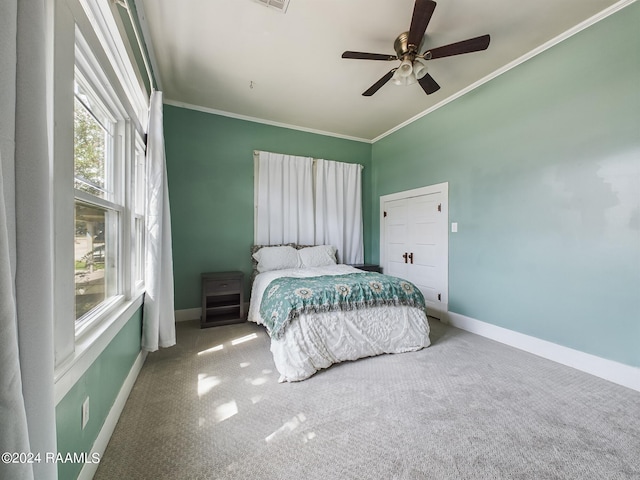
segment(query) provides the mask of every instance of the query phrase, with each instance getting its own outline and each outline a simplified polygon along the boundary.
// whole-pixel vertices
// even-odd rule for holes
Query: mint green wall
[[[171,209],[176,310],[200,307],[200,273],[210,271],[241,270],[248,277],[251,272],[250,247],[253,243],[253,205],[254,189],[253,150],[260,150],[363,164],[363,208],[366,256],[370,256],[371,200],[371,148],[370,144],[230,118],[183,108],[164,105],[165,144]]]
[[[373,172],[373,262],[379,258],[379,196],[441,182],[449,182],[450,221],[459,223],[459,233],[449,233],[449,275],[450,311],[630,365],[640,366],[640,48],[640,3],[635,3],[440,109],[375,143],[372,148]]]
[[[80,379],[56,406],[57,449],[60,454],[90,452],[93,445],[115,400],[141,349],[142,308],[140,308],[125,325]],[[73,463],[58,463],[58,475],[60,479],[76,479],[84,465]],[[89,420],[84,430],[81,424],[81,409],[83,401],[89,396]]]

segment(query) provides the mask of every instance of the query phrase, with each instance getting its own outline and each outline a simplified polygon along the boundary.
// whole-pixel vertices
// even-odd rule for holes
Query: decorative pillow
[[[336,264],[336,248],[331,245],[323,245],[319,246],[308,247],[298,250],[298,254],[303,267],[316,267],[332,265]]]
[[[296,248],[296,244],[292,243],[286,243],[288,244],[266,245],[252,245],[250,250],[252,261],[253,278],[257,273],[257,267],[258,261],[252,256],[256,253],[261,249],[267,247],[286,246],[290,246]]]
[[[268,271],[301,267],[297,249],[290,246],[274,246],[272,247],[264,247],[258,250],[252,257],[258,261],[257,270],[260,273]]]

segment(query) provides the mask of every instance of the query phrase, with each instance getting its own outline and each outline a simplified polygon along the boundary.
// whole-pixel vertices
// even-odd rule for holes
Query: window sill
[[[76,341],[74,353],[54,369],[54,393],[56,405],[60,402],[110,343],[122,328],[142,305],[144,295],[141,293],[133,299],[119,305],[112,313],[107,320],[101,322],[82,334]]]
[[[125,300],[124,295],[116,295],[104,301],[86,315],[75,322],[75,346],[82,344],[86,337],[90,337],[94,330],[104,323],[109,323],[110,319],[116,317],[121,313],[121,309],[129,304]]]

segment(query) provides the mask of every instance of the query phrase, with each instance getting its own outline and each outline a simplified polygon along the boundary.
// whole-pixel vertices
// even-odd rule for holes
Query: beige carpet
[[[98,469],[95,479],[438,479],[595,479],[640,479],[640,393],[434,321],[432,325],[432,346],[418,352],[381,356],[336,365],[300,383],[280,384],[269,351],[269,340],[262,328],[250,323],[200,330],[196,322],[179,323],[177,346],[149,355]]]

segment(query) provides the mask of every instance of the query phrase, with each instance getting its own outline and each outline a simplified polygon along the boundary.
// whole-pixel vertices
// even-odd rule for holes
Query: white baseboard
[[[199,320],[201,316],[202,310],[201,308],[191,308],[189,309],[175,310],[175,318],[176,322],[188,321],[193,320]]]
[[[576,369],[640,392],[640,368],[620,363],[573,349],[471,318],[454,312],[448,312],[448,324],[536,355]]]
[[[130,393],[143,365],[147,355],[147,351],[141,351],[135,361],[119,392],[113,405],[93,445],[89,458],[93,458],[92,455],[97,453],[102,458]],[[78,480],[92,480],[99,466],[98,463],[85,463],[78,477]]]

